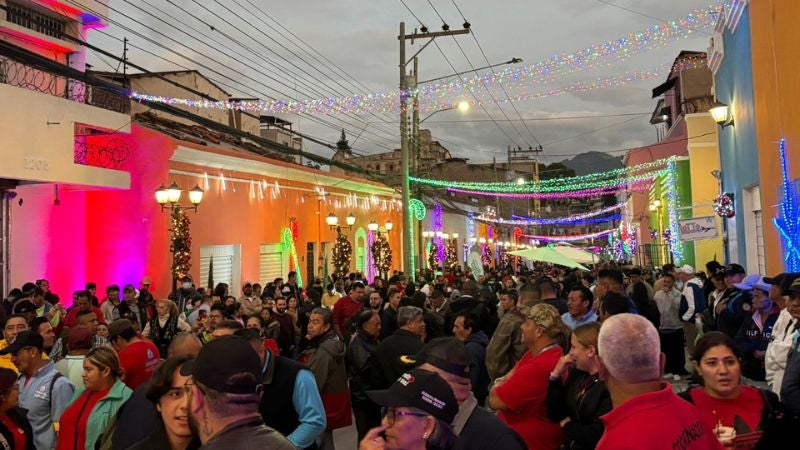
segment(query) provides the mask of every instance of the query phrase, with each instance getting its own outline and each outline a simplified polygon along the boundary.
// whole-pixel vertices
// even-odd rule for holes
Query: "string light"
[[[598,232],[585,234],[571,235],[548,236],[544,235],[537,235],[521,234],[521,237],[550,242],[557,241],[562,241],[566,242],[587,240],[605,237],[610,235],[616,231],[616,229],[611,229]]]
[[[535,225],[539,226],[544,225],[567,225],[590,224],[594,224],[620,220],[623,216],[620,214],[616,214],[598,218],[583,218],[570,221],[558,219],[558,222],[550,222],[554,219],[538,219],[532,218],[520,220],[518,219],[494,219],[486,217],[477,217],[479,221],[504,225],[517,225],[530,226]]]
[[[525,184],[535,184],[541,186],[546,186],[570,184],[574,185],[596,181],[603,179],[617,179],[620,175],[624,174],[629,176],[633,174],[648,172],[652,172],[655,168],[665,167],[670,160],[675,157],[670,157],[642,164],[600,172],[595,172],[581,176],[554,178],[542,180],[535,182],[532,181]],[[504,182],[464,182],[414,177],[409,177],[410,181],[425,184],[442,187],[461,187],[471,189],[487,189],[501,187],[509,187],[509,188],[520,187],[516,181]]]
[[[298,101],[277,100],[239,101],[218,101],[157,96],[133,91],[129,94],[133,100],[154,103],[159,103],[196,108],[245,111],[268,114],[289,113],[293,114],[370,113],[398,113],[400,95],[417,96],[420,100],[420,111],[429,112],[452,106],[451,99],[462,97],[466,94],[488,96],[477,88],[502,86],[507,89],[559,81],[565,76],[599,67],[605,67],[689,36],[695,30],[705,29],[714,25],[722,2],[716,2],[704,8],[695,10],[683,17],[666,22],[652,25],[646,29],[609,41],[590,45],[572,53],[555,55],[537,63],[516,67],[508,67],[494,74],[424,84],[418,91],[402,93],[397,91]],[[623,75],[595,80],[538,93],[524,93],[505,100],[515,102],[617,86],[632,81],[648,79],[662,75],[670,66],[660,66],[656,68],[632,72]],[[701,58],[693,59],[687,58],[679,63],[687,66],[705,64]]]
[[[512,218],[523,220],[535,225],[546,224],[553,224],[570,223],[577,220],[593,217],[622,209],[627,205],[627,202],[621,202],[614,205],[603,208],[585,213],[553,218],[542,219],[513,215]]]
[[[782,198],[779,204],[780,215],[772,219],[773,224],[779,232],[784,252],[784,263],[787,271],[792,272],[796,272],[800,271],[800,231],[797,226],[800,226],[800,205],[798,205],[798,196],[793,192],[788,173],[788,164],[786,152],[786,143],[785,139],[781,139],[779,146],[782,174]]]
[[[302,271],[298,270],[300,266],[294,239],[292,229],[288,227],[283,229],[281,236],[281,240],[282,248],[289,253],[291,261],[294,265],[295,269],[297,273],[297,280],[298,286],[302,287],[302,277],[300,273]]]
[[[576,198],[593,197],[616,194],[622,191],[640,191],[647,190],[652,181],[652,177],[628,182],[618,183],[614,185],[600,188],[581,189],[563,192],[527,193],[507,193],[491,192],[454,188],[448,188],[446,191],[469,195],[480,196],[491,196],[503,198],[528,199],[561,199]]]
[[[669,223],[669,235],[670,247],[676,264],[681,264],[683,261],[683,253],[682,244],[680,244],[680,228],[678,220],[678,214],[677,210],[680,200],[677,185],[677,163],[674,159],[668,163],[666,175],[666,189],[667,207]]]

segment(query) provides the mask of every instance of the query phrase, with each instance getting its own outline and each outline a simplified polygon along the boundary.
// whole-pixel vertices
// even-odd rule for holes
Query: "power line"
[[[544,145],[551,145],[591,134],[601,131],[616,127],[635,120],[637,120],[641,117],[632,117],[634,118],[629,118],[622,121],[618,122],[592,130],[580,133],[576,135],[558,139],[547,143]]]
[[[514,122],[545,121],[572,120],[595,119],[603,118],[622,117],[650,115],[653,113],[651,112],[641,112],[639,113],[630,113],[610,114],[590,115],[568,116],[533,118],[511,119],[507,121]],[[475,123],[490,122],[493,120],[487,119],[470,119],[454,120],[444,119],[442,120],[429,120],[425,122],[429,124],[434,123],[446,124],[449,123]],[[383,123],[395,123],[400,122],[397,120],[390,120]],[[495,119],[501,122],[506,121],[505,119]]]
[[[501,89],[512,108],[521,120],[522,116],[515,103],[511,101],[511,98],[506,89],[503,83],[499,84]],[[487,64],[491,66],[491,64],[483,48],[478,40],[477,35],[473,29],[471,34],[477,46],[484,58]],[[524,120],[522,124],[538,146],[542,146],[538,139]],[[465,23],[469,23],[468,22],[455,0],[451,0],[457,11],[458,11]],[[502,111],[502,108],[499,104],[498,106]],[[469,66],[472,66],[471,61]]]
[[[158,47],[162,48],[183,58],[220,76],[248,89],[253,89],[244,83],[238,81],[223,73],[174,50],[127,26],[85,6],[80,6],[87,10],[128,32],[129,32]],[[120,14],[135,23],[189,50],[196,52],[194,49],[155,29],[147,25],[124,13],[109,6],[109,9]],[[313,116],[309,116],[310,120],[338,131],[340,127],[334,125],[327,121]],[[207,77],[220,85],[224,85],[237,90],[239,89],[209,76]],[[246,75],[239,71],[233,70],[232,71],[261,85],[262,83]],[[394,148],[367,139],[376,145],[391,151]],[[200,94],[189,88],[182,86],[186,89],[196,94],[209,98],[206,94]],[[273,97],[256,89],[259,94],[269,98]],[[220,63],[207,56],[203,55],[205,58],[218,64]],[[65,0],[69,3],[78,6],[74,0]],[[219,51],[212,46],[205,43],[205,45],[213,50]],[[167,79],[170,83],[177,84],[172,81]],[[347,123],[341,119],[334,119]],[[231,58],[240,63],[242,62]],[[171,27],[176,28],[173,24]]]
[[[594,1],[616,8],[638,15],[644,17],[656,20],[663,23],[669,22],[662,18],[649,14],[626,7],[606,0],[594,0]],[[701,29],[695,29],[688,27],[681,27],[688,30],[695,31],[711,36],[714,35],[705,31]]]

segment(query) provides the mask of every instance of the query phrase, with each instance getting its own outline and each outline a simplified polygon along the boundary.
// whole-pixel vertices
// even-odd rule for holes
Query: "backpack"
[[[694,314],[701,314],[707,309],[707,299],[701,286],[699,286],[695,283],[687,282],[685,286],[690,288],[692,292],[694,300]],[[679,311],[679,316],[683,317],[685,313],[689,310],[689,302],[685,295],[682,294],[681,297]],[[688,321],[693,322],[694,320],[694,316]]]

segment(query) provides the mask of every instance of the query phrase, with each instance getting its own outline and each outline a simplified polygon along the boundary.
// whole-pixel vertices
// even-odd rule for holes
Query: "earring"
[[[429,436],[430,435],[426,432],[422,435],[422,439],[425,440],[427,440]]]

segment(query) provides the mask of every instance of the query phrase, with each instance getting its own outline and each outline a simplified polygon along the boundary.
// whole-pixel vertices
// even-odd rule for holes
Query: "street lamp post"
[[[197,185],[189,191],[189,199],[191,206],[179,204],[183,191],[174,181],[169,187],[161,186],[155,191],[155,196],[156,202],[160,205],[162,213],[168,207],[170,212],[170,219],[172,228],[167,229],[172,233],[172,242],[170,249],[173,259],[171,272],[172,278],[172,289],[174,293],[177,289],[177,281],[180,275],[187,275],[184,273],[178,273],[177,260],[177,254],[181,251],[188,251],[188,245],[186,245],[185,238],[182,234],[188,234],[188,229],[184,230],[180,229],[183,215],[185,210],[193,210],[196,214],[199,204],[203,201],[204,191]],[[179,311],[183,311],[184,305],[178,305]]]
[[[444,29],[440,32],[430,32],[406,34],[404,22],[400,22],[398,41],[399,39],[400,111],[401,165],[402,206],[403,222],[402,232],[403,268],[410,280],[415,281],[415,268],[413,250],[413,234],[414,220],[410,213],[410,199],[409,166],[410,155],[408,131],[408,111],[409,77],[413,83],[416,88],[416,70],[412,77],[408,76],[406,68],[409,62],[406,58],[406,40],[429,40],[413,57],[412,60],[437,37],[450,36],[469,33],[469,29],[455,30]]]

